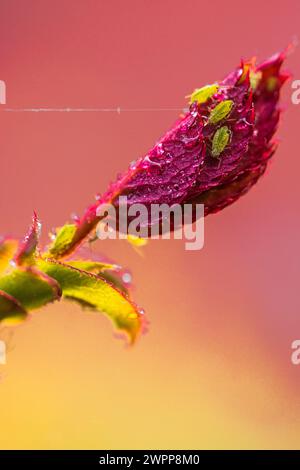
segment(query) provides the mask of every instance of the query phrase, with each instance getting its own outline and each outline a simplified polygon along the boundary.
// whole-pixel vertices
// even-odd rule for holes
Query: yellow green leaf
[[[118,267],[114,264],[101,262],[97,261],[89,260],[84,260],[78,259],[80,260],[72,260],[67,262],[67,264],[76,268],[82,270],[98,274],[99,273],[103,272],[103,271],[116,269]]]
[[[67,264],[81,270],[96,274],[97,275],[101,274],[101,277],[105,279],[115,286],[115,287],[123,292],[123,293],[128,294],[128,290],[122,281],[121,277],[117,275],[116,270],[117,272],[120,268],[119,266],[112,264],[95,261],[75,260],[70,261],[68,260]]]
[[[38,308],[56,299],[57,299],[57,292],[52,283],[45,277],[43,273],[34,272],[30,270],[14,269],[10,274],[2,276],[0,279],[0,290],[17,300],[24,310],[30,310]],[[9,315],[10,311],[6,311],[7,315]],[[5,316],[5,312],[1,313]]]
[[[49,249],[49,254],[55,258],[56,257],[67,250],[68,246],[70,246],[71,243],[77,227],[76,226],[75,224],[67,224],[57,229],[57,232],[52,244],[49,246],[48,251]]]
[[[111,283],[101,275],[96,275],[79,269],[67,264],[56,261],[52,259],[38,261],[39,268],[49,276],[57,281],[61,287],[64,298],[65,297],[77,300],[107,315],[113,322],[117,329],[124,331],[128,335],[130,342],[134,341],[141,329],[142,323],[142,316],[136,306],[132,303],[128,297],[121,292]]]
[[[13,239],[4,239],[0,244],[0,275],[4,273],[11,268],[10,262],[13,258],[18,246],[18,241]]]
[[[0,290],[0,322],[10,324],[16,323],[22,320],[24,320],[27,315],[27,313],[21,305],[15,298],[4,291]]]

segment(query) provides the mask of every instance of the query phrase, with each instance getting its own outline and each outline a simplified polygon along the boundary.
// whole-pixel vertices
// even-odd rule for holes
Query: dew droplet
[[[126,271],[122,274],[122,280],[126,285],[130,285],[132,281],[132,274],[131,276],[130,272]]]
[[[80,217],[75,213],[72,213],[71,215],[71,219],[75,222],[79,222],[80,221]]]
[[[160,168],[161,166],[161,164],[152,160],[149,155],[146,155],[144,158],[142,166],[143,169],[147,169],[151,167],[151,166],[155,166]]]
[[[157,146],[157,154],[160,156],[164,154],[164,151],[162,143],[159,143]]]
[[[129,169],[134,170],[136,169],[136,160],[134,160],[130,163],[129,168]]]

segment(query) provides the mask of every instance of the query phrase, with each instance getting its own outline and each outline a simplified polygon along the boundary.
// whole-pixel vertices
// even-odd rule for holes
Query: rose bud
[[[275,55],[257,67],[254,60],[242,63],[222,81],[196,90],[190,96],[190,105],[188,110],[146,155],[131,164],[127,172],[111,184],[107,192],[88,208],[82,218],[77,221],[77,227],[72,241],[66,254],[71,251],[94,229],[101,218],[97,213],[100,206],[110,203],[118,210],[120,196],[126,196],[128,207],[134,204],[141,203],[149,209],[152,204],[204,204],[204,215],[216,212],[229,205],[249,190],[264,172],[270,159],[275,151],[276,145],[272,138],[277,128],[281,110],[278,105],[280,90],[288,75],[280,70],[286,54],[280,53]],[[158,221],[149,220],[145,222],[150,226]]]

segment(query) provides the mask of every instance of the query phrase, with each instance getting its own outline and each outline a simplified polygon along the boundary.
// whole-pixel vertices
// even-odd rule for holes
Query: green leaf
[[[128,289],[124,284],[120,276],[116,272],[119,268],[119,266],[112,264],[101,262],[95,261],[75,260],[69,261],[68,259],[67,264],[81,270],[99,275],[106,280],[112,284],[123,293],[128,294]]]
[[[211,124],[215,124],[227,117],[230,113],[234,104],[232,100],[225,100],[221,102],[214,108],[213,108],[209,116],[208,122]]]
[[[68,260],[67,264],[76,268],[86,271],[98,274],[107,270],[112,270],[117,268],[118,267],[114,264],[106,263],[97,261],[89,260],[72,260],[70,261]]]
[[[18,241],[13,239],[9,239],[7,238],[0,242],[0,275],[4,274],[7,271],[12,268],[10,264],[10,262],[13,258],[18,246]]]
[[[37,271],[18,269],[14,269],[10,274],[2,276],[0,279],[0,290],[14,298],[24,310],[30,310],[38,308],[58,298],[57,285],[45,275]],[[10,315],[10,310],[1,312],[3,316]]]
[[[55,258],[59,256],[59,255],[64,252],[68,250],[67,249],[71,244],[75,233],[77,228],[75,224],[67,224],[62,227],[58,229],[57,228],[57,233],[53,242],[50,246],[48,250],[49,250],[49,254]]]
[[[101,275],[96,275],[63,263],[50,259],[45,260],[40,260],[38,263],[39,268],[49,276],[57,281],[61,287],[63,296],[73,299],[90,306],[95,309],[107,315],[113,322],[117,329],[124,331],[128,336],[132,344],[141,330],[142,324],[142,316],[135,305],[130,301],[128,297],[121,292],[110,282]]]
[[[217,159],[227,146],[230,139],[231,133],[228,127],[227,126],[223,126],[216,131],[213,137],[212,144],[212,156]]]
[[[101,273],[101,277],[103,278],[115,287],[124,294],[126,295],[124,296],[128,296],[129,294],[128,288],[124,285],[124,283],[121,278],[120,275],[117,274],[113,271],[111,271],[107,270],[109,271],[104,271]]]
[[[5,292],[0,290],[0,321],[7,323],[14,323],[26,319],[27,313],[18,301],[13,297]]]

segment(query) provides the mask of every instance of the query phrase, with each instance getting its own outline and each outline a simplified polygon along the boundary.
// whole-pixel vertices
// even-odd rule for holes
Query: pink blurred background
[[[101,314],[88,314],[69,303],[54,304],[35,314],[32,319],[13,330],[6,365],[0,368],[1,448],[299,448],[300,418],[300,366],[291,365],[291,341],[300,338],[299,257],[299,236],[300,164],[298,147],[300,107],[291,104],[290,82],[283,93],[284,115],[279,132],[281,144],[267,174],[247,196],[221,213],[206,219],[205,246],[201,252],[186,252],[182,241],[152,241],[140,255],[124,241],[96,242],[94,250],[105,253],[131,269],[134,276],[134,297],[146,310],[151,330],[130,350],[125,349],[123,343],[114,338],[111,323]],[[0,0],[0,79],[7,83],[7,107],[63,107],[180,108],[186,106],[185,96],[195,88],[219,79],[239,63],[240,58],[256,55],[260,60],[285,47],[299,32],[300,5],[298,0],[273,3],[258,1],[173,1],[35,0]],[[44,239],[51,228],[64,223],[73,211],[80,213],[130,161],[145,153],[178,117],[177,111],[102,113],[5,113],[0,105],[1,143],[0,232],[22,236],[26,230],[34,208],[42,219]],[[300,79],[299,49],[288,59],[288,68]]]

